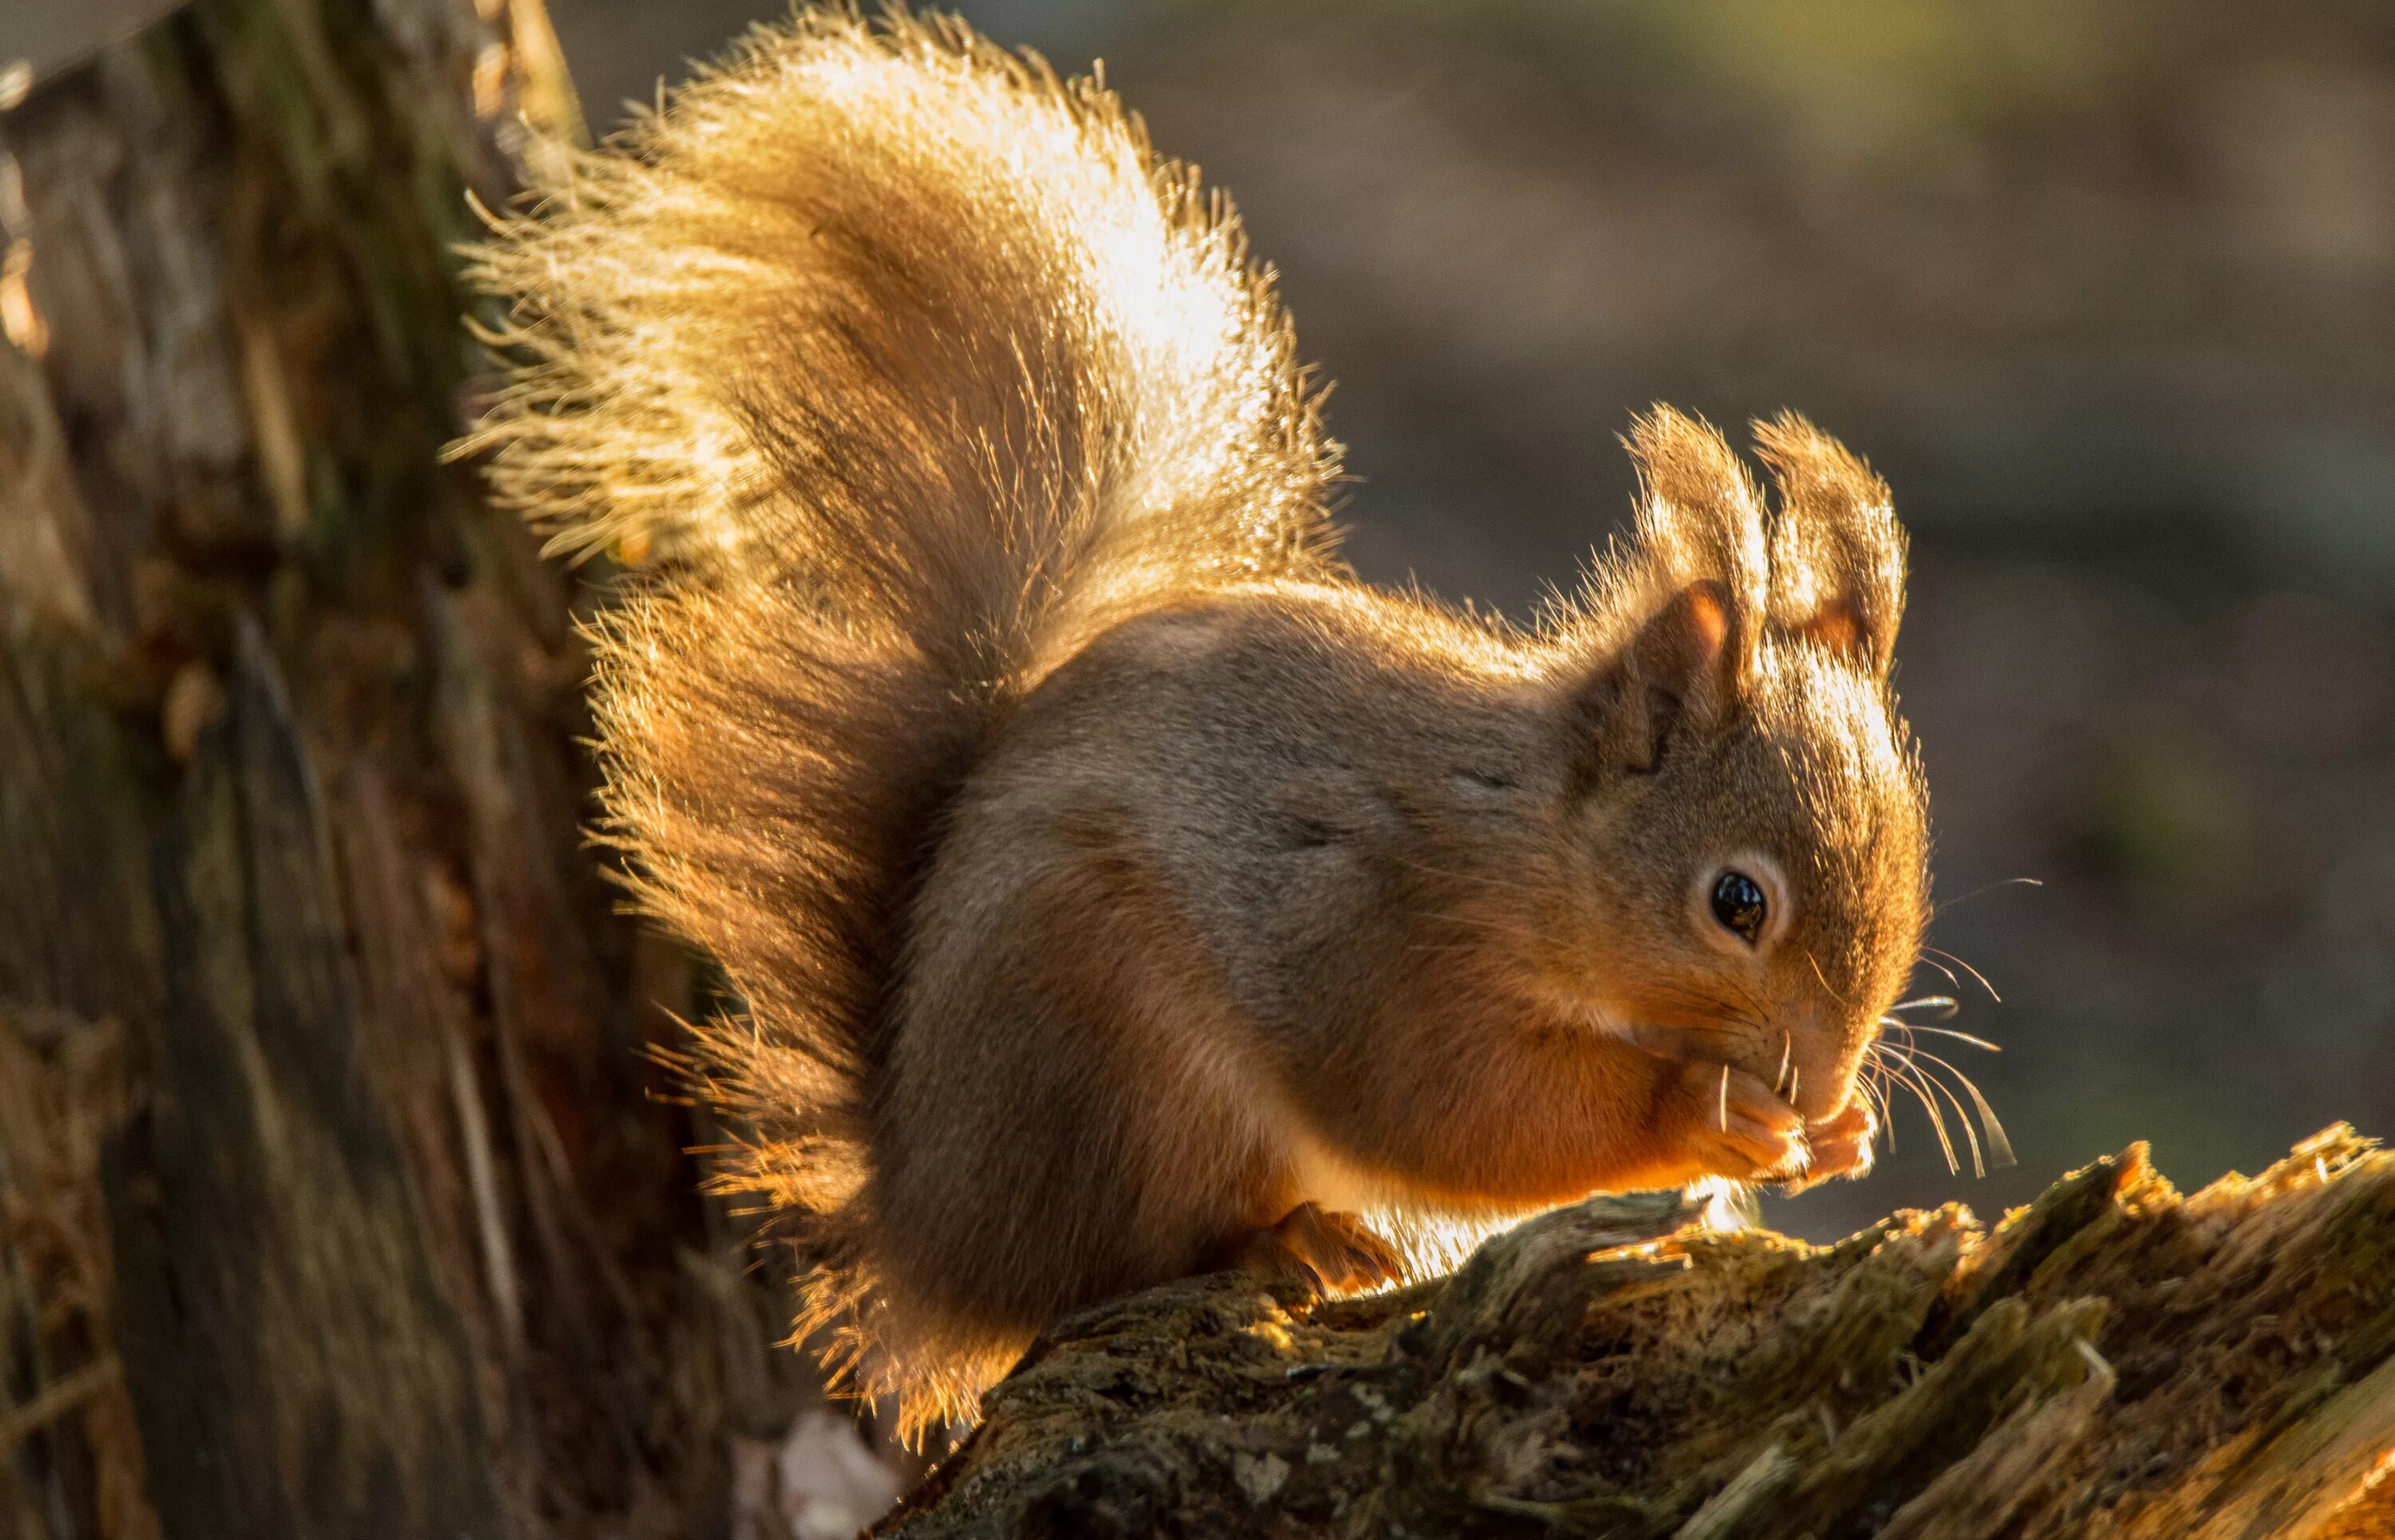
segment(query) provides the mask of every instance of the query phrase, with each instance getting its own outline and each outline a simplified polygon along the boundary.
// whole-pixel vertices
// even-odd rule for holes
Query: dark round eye
[[[1763,889],[1751,876],[1736,870],[1725,870],[1716,880],[1711,896],[1711,910],[1717,923],[1753,946],[1757,941],[1767,917],[1767,902]]]

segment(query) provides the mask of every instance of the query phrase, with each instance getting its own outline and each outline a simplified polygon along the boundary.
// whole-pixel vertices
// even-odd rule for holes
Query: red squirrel
[[[1644,479],[1634,528],[1570,600],[1528,627],[1358,582],[1339,562],[1324,505],[1340,466],[1287,320],[1228,204],[1164,159],[1112,93],[939,20],[815,9],[750,37],[495,232],[475,258],[478,282],[507,301],[509,385],[480,431],[498,488],[575,551],[610,551],[631,571],[594,630],[603,817],[646,911],[720,962],[744,1009],[696,1029],[695,1080],[741,1141],[725,1185],[763,1194],[803,1258],[799,1324],[865,1395],[898,1394],[908,1428],[966,1414],[1048,1321],[1078,1305],[1206,1268],[1241,1265],[1336,1290],[1375,1286],[1424,1263],[1408,1219],[1514,1216],[1607,1190],[1860,1174],[1875,1132],[1856,1073],[1915,956],[1926,913],[1925,789],[1888,681],[1906,564],[1886,486],[1854,456],[1793,415],[1754,428],[1774,500],[1710,427],[1659,407],[1628,434]]]

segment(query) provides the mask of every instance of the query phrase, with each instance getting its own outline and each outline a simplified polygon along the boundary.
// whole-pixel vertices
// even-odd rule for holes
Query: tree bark
[[[785,1316],[684,1151],[706,1138],[643,1059],[669,1008],[696,1009],[686,962],[624,921],[580,832],[588,784],[571,582],[441,454],[474,386],[454,246],[476,233],[466,191],[501,206],[579,128],[539,0],[211,0],[34,89],[0,126],[0,1531],[30,1537],[698,1534],[733,1524],[735,1461],[751,1478],[811,1392],[799,1358],[771,1347]]]
[[[1834,1247],[1812,1247],[1767,1233],[1672,1232],[1691,1215],[1670,1199],[1599,1200],[1535,1220],[1487,1243],[1455,1277],[1381,1298],[1310,1306],[1229,1277],[1201,1279],[1089,1310],[1060,1323],[988,1400],[984,1424],[878,1533],[908,1537],[1082,1535],[1788,1537],[2359,1540],[2395,1533],[2395,1160],[2340,1126],[2255,1180],[2233,1176],[2184,1199],[2150,1167],[2141,1146],[2069,1176],[1991,1231],[1958,1208],[1898,1215]]]

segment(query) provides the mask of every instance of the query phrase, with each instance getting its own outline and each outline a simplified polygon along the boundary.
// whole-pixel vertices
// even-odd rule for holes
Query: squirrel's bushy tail
[[[625,849],[642,904],[721,962],[749,1011],[700,1031],[695,1072],[740,1140],[725,1186],[763,1191],[818,1260],[803,1325],[846,1326],[872,1366],[873,1281],[860,1262],[868,1109],[908,889],[942,809],[1009,704],[1107,620],[1184,592],[1323,569],[1330,552],[1322,496],[1336,469],[1284,318],[1225,205],[1149,151],[1143,127],[1104,89],[993,48],[956,23],[835,11],[766,29],[575,169],[568,182],[476,253],[475,278],[512,307],[498,339],[512,378],[472,444],[493,449],[496,485],[574,551],[608,551],[636,573],[595,631],[604,826]],[[944,1415],[965,1388],[867,1369],[865,1388],[923,1390],[907,1420]]]

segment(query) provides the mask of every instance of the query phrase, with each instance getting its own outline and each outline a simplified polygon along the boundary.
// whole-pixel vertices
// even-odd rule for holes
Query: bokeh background
[[[1899,684],[1929,769],[1938,834],[1936,946],[1970,964],[1919,977],[2004,1053],[1939,1050],[1978,1081],[2004,1120],[2021,1164],[1982,1178],[1949,1170],[1920,1108],[1901,1099],[1881,1175],[1767,1206],[1772,1222],[1811,1236],[1837,1235],[1890,1206],[1960,1199],[1991,1215],[2068,1167],[2142,1136],[2183,1186],[2261,1164],[2332,1119],[2395,1133],[2395,10],[2377,0],[2124,0],[2097,7],[2053,0],[1340,0],[1305,6],[1160,0],[971,0],[959,8],[986,32],[1078,72],[1097,57],[1164,147],[1232,192],[1297,314],[1302,346],[1338,383],[1330,421],[1351,449],[1350,552],[1364,574],[1523,612],[1625,520],[1632,477],[1615,438],[1636,408],[1664,399],[1726,424],[1794,405],[1863,452],[1890,478],[1916,544]],[[595,129],[778,6],[772,0],[550,0]],[[161,7],[152,0],[14,12],[7,48],[49,63]]]
[[[959,8],[983,30],[1078,72],[1097,57],[1159,143],[1231,191],[1295,311],[1302,346],[1338,383],[1330,418],[1352,451],[1351,552],[1364,574],[1523,612],[1625,520],[1633,483],[1615,437],[1636,408],[1664,399],[1726,424],[1794,405],[1865,453],[1894,484],[1917,561],[1899,677],[1933,786],[1939,910],[1931,937],[2000,990],[1923,969],[1919,992],[1959,996],[1957,1027],[2001,1042],[2002,1055],[1938,1048],[1987,1091],[2020,1158],[2011,1173],[1950,1173],[1918,1105],[1899,1100],[1895,1146],[1877,1178],[1766,1204],[1773,1223],[1818,1238],[1840,1234],[1894,1205],[1963,1200],[1991,1216],[2069,1167],[2142,1137],[2182,1186],[2262,1164],[2334,1119],[2395,1134],[2395,9],[2375,3],[1784,0],[1398,0],[1297,6],[977,0]],[[737,0],[551,0],[594,127],[774,6]]]

